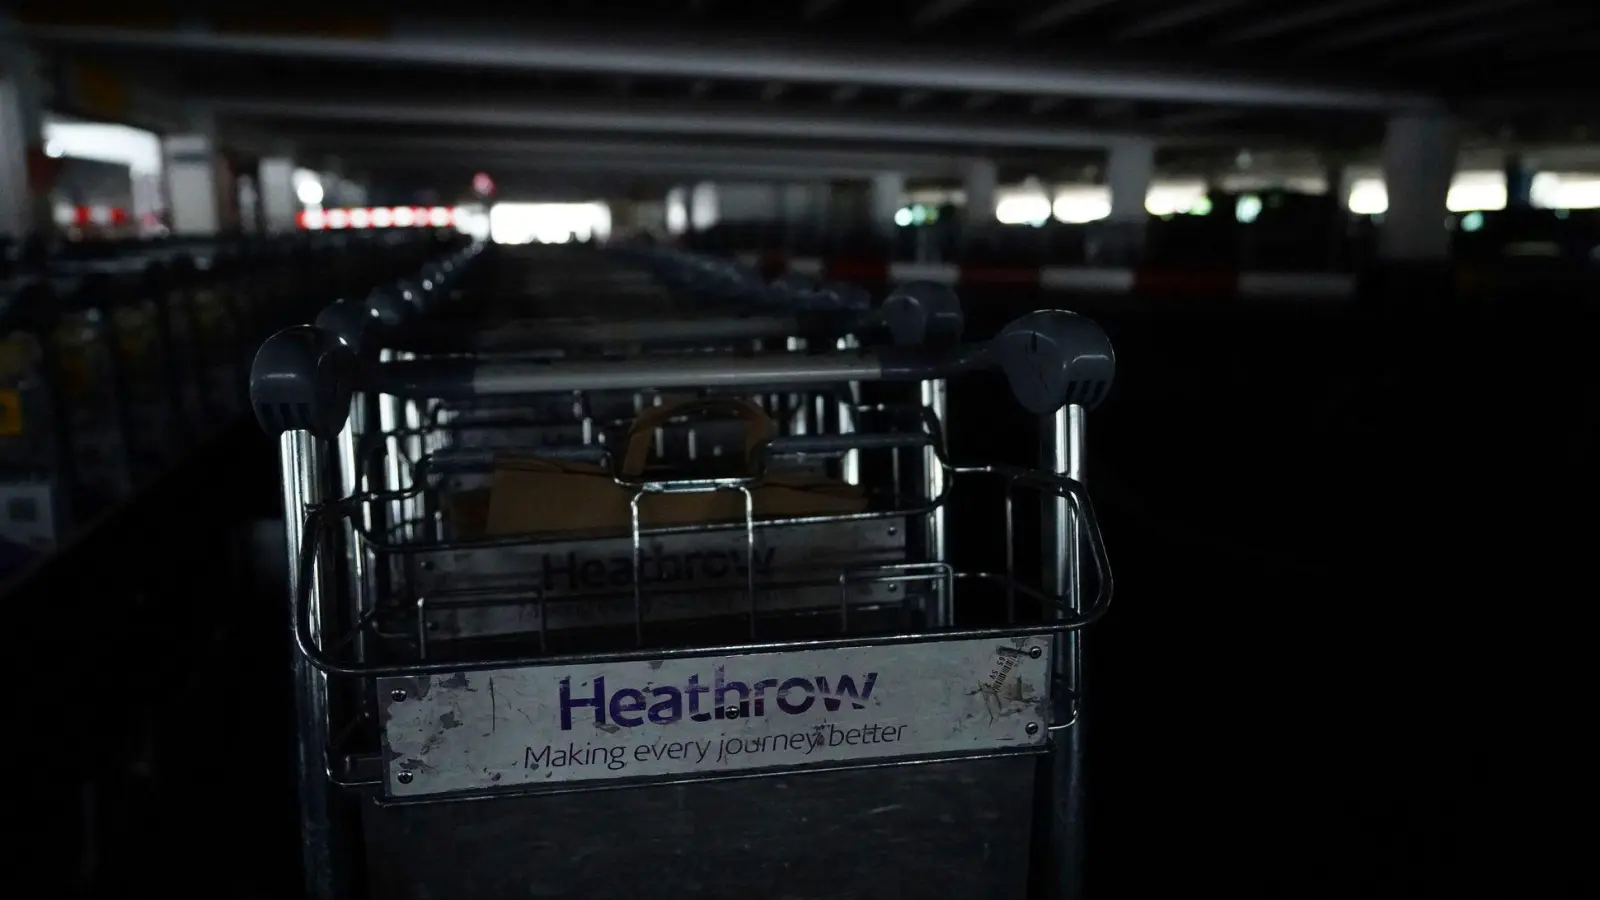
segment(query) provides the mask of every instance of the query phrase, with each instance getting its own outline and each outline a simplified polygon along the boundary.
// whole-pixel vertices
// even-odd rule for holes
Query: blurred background
[[[145,8],[25,4],[0,12],[0,263],[7,347],[0,364],[1,534],[15,657],[12,685],[48,712],[12,734],[19,761],[41,758],[39,826],[51,896],[206,889],[244,896],[294,896],[296,852],[280,694],[283,561],[271,541],[279,511],[273,449],[229,387],[192,400],[204,421],[150,424],[170,441],[138,458],[63,461],[41,433],[38,337],[65,317],[89,334],[103,318],[108,260],[119,298],[165,289],[252,297],[218,366],[331,299],[400,275],[436,249],[476,238],[501,244],[658,242],[873,288],[920,277],[955,285],[979,335],[1032,308],[1059,307],[1092,315],[1117,342],[1116,393],[1093,422],[1091,477],[1120,581],[1117,607],[1090,639],[1088,893],[1113,898],[1177,886],[1283,896],[1458,896],[1481,875],[1505,828],[1487,784],[1516,746],[1561,753],[1564,716],[1548,688],[1571,679],[1558,614],[1589,596],[1598,386],[1593,351],[1600,272],[1600,114],[1591,85],[1600,11],[1554,0],[1333,0],[1298,5],[1257,0],[773,0],[583,0],[497,10],[459,2],[433,18],[361,9],[176,16]],[[952,442],[973,456],[1033,462],[1023,422],[953,391]],[[82,394],[142,382],[85,354]],[[41,272],[54,279],[49,300],[21,288]],[[1559,780],[1549,763],[1520,777]]]

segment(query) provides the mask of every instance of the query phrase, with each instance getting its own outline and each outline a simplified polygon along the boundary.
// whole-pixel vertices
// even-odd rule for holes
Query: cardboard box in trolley
[[[744,455],[748,461],[776,432],[772,421],[757,405],[741,400],[695,401],[649,408],[635,420],[624,442],[624,456],[616,472],[600,465],[543,460],[533,456],[497,461],[485,498],[482,491],[459,494],[451,502],[453,521],[465,535],[500,536],[515,534],[583,532],[624,533],[631,531],[633,489],[617,482],[618,474],[627,479],[656,476],[659,471],[647,464],[654,431],[674,418],[718,413],[731,414],[746,423]],[[800,473],[772,473],[749,487],[756,517],[846,514],[863,511],[868,503],[862,489],[821,475]],[[745,519],[746,504],[744,491],[725,489],[713,491],[650,493],[638,501],[641,527],[736,522]],[[671,476],[670,470],[660,470],[662,479]]]

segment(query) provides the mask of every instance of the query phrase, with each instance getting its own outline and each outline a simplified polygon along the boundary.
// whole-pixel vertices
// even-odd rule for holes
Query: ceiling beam
[[[1349,49],[1432,30],[1460,21],[1476,19],[1505,12],[1509,8],[1527,4],[1530,0],[1482,0],[1476,3],[1450,6],[1399,17],[1375,17],[1374,21],[1359,28],[1336,32],[1301,45],[1303,50],[1326,51]]]
[[[1209,0],[1175,8],[1167,12],[1145,16],[1112,34],[1113,39],[1121,41],[1147,39],[1227,12],[1245,4],[1249,0]]]
[[[1309,84],[1223,73],[1173,72],[1020,59],[1013,55],[961,54],[901,47],[861,48],[834,43],[807,45],[793,37],[728,39],[660,34],[631,37],[594,31],[558,33],[550,29],[523,36],[508,35],[504,27],[467,31],[444,22],[398,28],[388,39],[361,39],[197,31],[168,31],[66,26],[36,26],[23,29],[29,39],[51,44],[150,51],[466,68],[763,81],[775,80],[818,84],[1067,96],[1304,109],[1377,111],[1435,106],[1435,98],[1409,91]]]
[[[911,23],[913,28],[920,29],[927,28],[941,23],[962,11],[973,4],[976,0],[931,0],[912,16]]]
[[[490,138],[444,135],[397,136],[355,132],[288,132],[288,136],[298,146],[347,156],[358,153],[370,155],[392,152],[414,155],[433,153],[445,159],[470,161],[481,156],[511,157],[528,156],[605,160],[650,158],[670,163],[741,164],[801,168],[811,164],[818,167],[867,171],[897,171],[912,175],[945,175],[958,173],[963,165],[961,156],[951,154],[805,149],[780,145],[733,145],[725,143],[686,142],[666,143],[656,140],[528,138]]]
[[[604,133],[668,134],[705,137],[713,136],[802,141],[853,141],[963,147],[1034,149],[1102,148],[1126,139],[1153,138],[1168,146],[1227,144],[1237,142],[1238,136],[1190,137],[1140,134],[1102,129],[1061,127],[969,117],[854,114],[839,110],[804,113],[775,111],[760,106],[639,104],[467,103],[456,101],[387,101],[379,99],[338,100],[273,98],[257,99],[217,97],[203,101],[221,117],[401,124],[422,127],[449,125],[495,129],[550,129]]]
[[[815,164],[795,165],[751,162],[668,160],[651,156],[582,158],[565,155],[526,155],[473,157],[469,168],[461,168],[459,156],[453,158],[431,153],[404,153],[376,150],[359,152],[346,158],[374,171],[486,171],[492,173],[554,173],[650,177],[661,176],[760,181],[804,181],[822,178],[869,179],[883,172],[879,168]]]
[[[1250,24],[1218,35],[1211,42],[1220,45],[1236,44],[1269,38],[1313,28],[1371,10],[1392,6],[1395,0],[1343,0],[1343,2],[1324,3],[1280,16],[1258,19]]]
[[[1052,29],[1070,20],[1089,14],[1120,0],[1060,0],[1018,21],[1014,27],[1014,32],[1020,37]]]

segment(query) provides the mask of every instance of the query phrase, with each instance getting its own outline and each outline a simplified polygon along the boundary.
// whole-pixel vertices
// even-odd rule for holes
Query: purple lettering
[[[760,717],[766,715],[765,702],[765,693],[768,688],[776,688],[780,682],[774,678],[759,680],[754,685],[755,694],[753,716]]]
[[[689,716],[692,720],[701,722],[708,721],[712,718],[711,713],[701,713],[699,706],[699,694],[706,693],[711,689],[700,685],[698,674],[690,676],[688,683],[688,691],[689,701],[688,708]]]
[[[644,718],[636,714],[644,712],[646,706],[644,695],[641,691],[634,689],[622,689],[613,694],[609,706],[611,718],[614,724],[625,727],[635,727],[643,724]]]
[[[830,690],[828,682],[825,677],[817,677],[818,690],[823,694],[825,710],[836,711],[840,708],[841,697],[850,697],[854,709],[864,709],[866,701],[870,698],[878,674],[874,672],[866,674],[859,696],[854,679],[847,674],[839,677],[836,691]]]
[[[593,690],[593,697],[588,699],[574,698],[571,693],[571,677],[560,679],[560,704],[561,730],[570,731],[573,726],[573,710],[582,707],[592,707],[594,711],[594,721],[597,726],[605,724],[604,704],[605,700],[604,677],[592,678]]]
[[[778,690],[775,698],[778,706],[783,712],[793,715],[804,713],[815,703],[814,688],[811,682],[805,678],[795,677],[784,681]],[[799,690],[803,692],[803,699],[799,702],[792,702],[787,696],[791,690]]]
[[[727,717],[728,695],[737,693],[739,700],[736,716],[740,718],[749,716],[749,686],[741,682],[724,682],[724,667],[718,666],[715,670],[715,681],[714,698],[716,718],[721,719]]]
[[[671,724],[681,720],[683,716],[683,709],[682,694],[676,687],[664,686],[653,689],[652,695],[658,699],[650,708],[648,714],[650,722],[654,724]]]

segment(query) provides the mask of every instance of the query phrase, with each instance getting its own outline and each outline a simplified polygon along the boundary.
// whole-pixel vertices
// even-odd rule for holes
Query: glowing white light
[[[1206,185],[1201,181],[1153,185],[1147,192],[1145,206],[1148,213],[1158,216],[1164,216],[1191,212],[1206,196]]]
[[[1352,182],[1347,202],[1350,212],[1359,215],[1378,215],[1387,211],[1388,203],[1386,187],[1381,179],[1360,179]]]
[[[409,207],[398,207],[393,209],[392,214],[392,218],[395,225],[399,227],[410,227],[416,224],[417,218],[414,211]]]
[[[1235,209],[1236,222],[1246,224],[1253,223],[1262,211],[1263,205],[1259,196],[1252,194],[1246,194],[1239,197],[1236,202]]]
[[[1056,219],[1066,224],[1083,224],[1106,218],[1110,215],[1111,206],[1109,189],[1104,186],[1083,186],[1063,190],[1058,193],[1053,204],[1053,212]]]
[[[302,222],[304,228],[312,230],[321,230],[327,225],[326,216],[320,209],[315,210],[308,210],[303,213]]]
[[[578,240],[605,239],[611,232],[610,208],[604,203],[538,204],[509,203],[492,206],[482,224],[471,224],[472,215],[466,217],[474,231],[486,229],[493,242],[504,244],[525,244],[533,242],[557,244]]]
[[[394,225],[394,216],[392,211],[387,208],[375,208],[370,211],[371,222],[373,227],[382,228],[386,228]]]
[[[310,206],[316,206],[321,204],[325,197],[324,189],[320,181],[313,177],[302,180],[295,186],[296,196],[303,205]]]
[[[911,209],[907,208],[902,208],[897,210],[894,216],[894,223],[900,227],[909,227],[913,222],[913,213]]]
[[[1530,187],[1530,198],[1533,205],[1562,212],[1566,210],[1600,208],[1600,179],[1592,175],[1573,174],[1539,173],[1534,178]]]
[[[371,223],[371,218],[369,210],[362,208],[356,208],[349,211],[349,223],[350,227],[359,229],[368,227]]]
[[[450,209],[443,207],[434,207],[429,210],[428,215],[430,225],[441,228],[450,226],[452,220],[452,214]]]
[[[342,209],[327,210],[326,217],[326,223],[328,228],[333,229],[342,229],[348,227],[350,223],[350,218],[348,212]]]
[[[1052,209],[1049,199],[1041,194],[1015,194],[998,199],[995,210],[995,218],[1003,224],[1014,225],[1024,224],[1035,225],[1043,224],[1050,217]]]
[[[1469,171],[1456,174],[1447,196],[1447,208],[1453,212],[1464,212],[1504,209],[1506,205],[1507,191],[1504,173],[1497,171]]]

